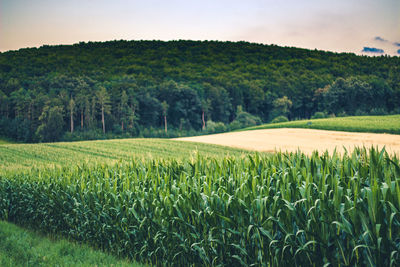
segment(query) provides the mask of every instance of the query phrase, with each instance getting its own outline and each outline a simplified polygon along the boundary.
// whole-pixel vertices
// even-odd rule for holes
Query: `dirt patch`
[[[315,149],[322,153],[327,150],[331,153],[335,150],[343,154],[345,147],[348,151],[352,151],[356,147],[367,147],[376,146],[380,148],[385,147],[388,152],[400,155],[400,135],[364,133],[359,133],[306,129],[280,128],[281,129],[268,129],[226,133],[192,137],[178,138],[174,140],[199,142],[204,143],[221,145],[258,151],[286,151],[293,152],[299,149],[306,154],[311,154]]]

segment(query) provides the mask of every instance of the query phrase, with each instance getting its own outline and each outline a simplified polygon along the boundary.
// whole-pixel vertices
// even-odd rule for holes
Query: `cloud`
[[[374,39],[374,40],[382,42],[387,42],[387,40],[379,36],[376,36]]]
[[[362,51],[360,52],[373,53],[384,53],[384,50],[379,48],[369,47],[364,47]]]
[[[393,44],[396,46],[400,47],[400,42],[394,42]]]

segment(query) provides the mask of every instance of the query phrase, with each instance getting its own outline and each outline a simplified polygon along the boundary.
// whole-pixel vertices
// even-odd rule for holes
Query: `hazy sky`
[[[0,51],[13,50],[26,47],[36,47],[46,44],[70,44],[82,41],[100,41],[120,39],[131,40],[175,40],[180,39],[203,40],[227,40],[236,41],[243,40],[252,42],[344,52],[366,53],[372,55],[386,53],[392,55],[400,55],[400,0],[266,0],[109,0],[0,0]]]

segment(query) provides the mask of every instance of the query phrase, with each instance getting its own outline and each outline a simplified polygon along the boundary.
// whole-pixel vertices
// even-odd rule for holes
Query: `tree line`
[[[309,118],[317,112],[332,116],[400,113],[400,58],[387,56],[375,57],[358,56],[346,53],[336,53],[242,42],[180,41],[163,42],[159,41],[113,41],[81,43],[65,46],[47,46],[0,53],[0,135],[26,142],[35,142],[100,138],[118,136],[172,136],[205,132],[216,132],[268,122],[280,116],[290,119]]]

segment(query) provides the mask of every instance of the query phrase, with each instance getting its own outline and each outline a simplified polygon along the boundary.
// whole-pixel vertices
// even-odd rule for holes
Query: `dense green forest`
[[[46,46],[9,51],[0,54],[0,135],[24,142],[32,142],[138,136],[172,136],[229,130],[270,121],[281,115],[290,119],[309,118],[317,113],[332,116],[400,113],[400,58],[387,56],[371,57],[345,53],[337,53],[243,42],[195,41],[111,41],[82,43],[72,45]]]

